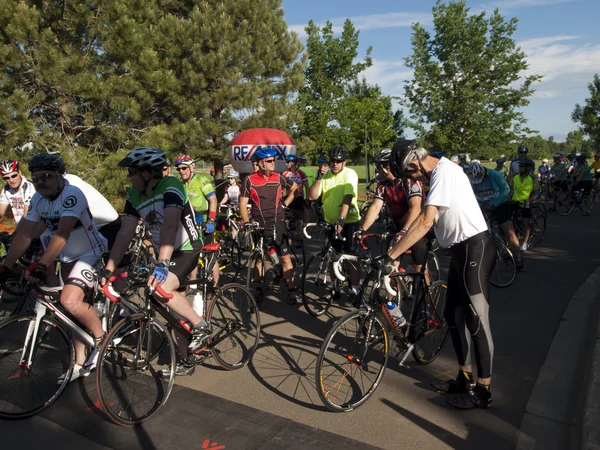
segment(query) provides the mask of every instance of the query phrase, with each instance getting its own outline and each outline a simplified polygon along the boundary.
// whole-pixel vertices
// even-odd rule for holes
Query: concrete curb
[[[580,400],[585,388],[582,384],[581,374],[586,373],[586,356],[591,352],[584,350],[595,345],[596,316],[600,306],[600,267],[599,265],[572,297],[566,308],[526,406],[525,411],[517,437],[516,450],[564,450],[574,446],[571,437],[582,418],[578,411],[582,405]],[[597,413],[600,414],[600,403]]]
[[[585,400],[582,421],[582,441],[581,450],[600,450],[600,314],[599,312],[595,336],[594,337],[595,341],[593,357],[592,358],[589,382],[589,386]]]

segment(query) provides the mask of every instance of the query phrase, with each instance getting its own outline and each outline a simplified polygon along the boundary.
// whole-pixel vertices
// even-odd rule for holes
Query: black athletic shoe
[[[519,271],[520,272],[525,270],[525,264],[523,259],[522,257],[520,258],[515,258],[516,267],[517,271]]]
[[[187,359],[181,359],[176,365],[175,372],[175,376],[188,376],[193,374],[195,370],[195,364],[191,361]],[[169,369],[161,369],[159,372],[159,376],[162,378],[169,378],[171,373]]]
[[[190,343],[188,347],[188,351],[192,353],[196,352],[198,350],[206,345],[206,343],[211,336],[211,332],[210,328],[205,326],[204,327],[197,326],[193,327],[191,332],[192,338]]]
[[[472,373],[467,372],[459,371],[457,377],[449,380],[437,380],[431,383],[431,386],[435,388],[438,392],[448,394],[466,393],[467,391],[473,387],[474,383]]]
[[[297,298],[297,293],[295,288],[293,289],[289,289],[288,287],[288,304],[291,305],[296,305],[298,301]]]
[[[475,387],[471,387],[466,393],[458,394],[450,397],[446,400],[448,405],[456,409],[467,410],[479,408],[487,409],[491,407],[492,403],[492,395],[489,386],[487,386],[477,383]]]

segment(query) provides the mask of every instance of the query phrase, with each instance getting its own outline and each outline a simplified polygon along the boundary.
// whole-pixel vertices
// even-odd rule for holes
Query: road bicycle
[[[133,426],[146,421],[156,414],[169,398],[174,383],[176,363],[175,345],[171,332],[184,340],[186,347],[191,339],[191,325],[176,317],[161,300],[173,298],[158,286],[156,290],[144,285],[144,301],[142,307],[116,324],[109,332],[100,350],[96,380],[98,395],[103,409],[112,421],[120,425]],[[218,259],[219,243],[202,247],[205,269],[199,272],[200,278],[184,282],[182,286],[197,284],[200,292],[204,293],[203,314],[211,329],[211,336],[206,346],[191,357],[196,364],[201,362],[210,353],[219,365],[226,370],[234,370],[246,366],[257,348],[260,332],[260,319],[257,306],[249,290],[239,284],[232,283],[219,287],[214,286],[211,279],[212,269]],[[112,277],[104,288],[107,297],[114,302],[122,303],[128,301],[124,295],[114,295],[109,289],[116,277]],[[126,277],[133,286],[140,287],[140,280],[147,280],[147,273]]]
[[[398,272],[381,280],[383,264],[381,258],[367,261],[377,273],[377,281],[367,302],[359,309],[348,313],[337,321],[327,335],[321,347],[315,368],[315,379],[318,395],[327,408],[336,412],[352,411],[365,403],[373,394],[382,380],[390,354],[400,360],[400,366],[408,367],[405,362],[410,353],[419,364],[430,364],[440,353],[448,340],[448,325],[444,317],[446,283],[440,280],[427,284],[424,265],[419,273]],[[405,326],[397,327],[386,305],[392,298],[399,305],[407,321]]]
[[[32,310],[24,315],[13,317],[0,323],[0,419],[23,419],[39,413],[52,405],[60,396],[69,384],[75,363],[75,351],[72,336],[76,336],[90,348],[95,348],[94,338],[60,305],[59,298],[62,287],[50,287],[35,283],[27,283],[26,294],[23,298],[32,300],[34,304]],[[98,311],[101,304],[101,323],[105,332],[121,313],[108,299],[100,294],[96,285],[88,292],[84,301],[93,302]],[[86,365],[92,362],[90,357]]]
[[[547,214],[545,209],[537,202],[531,204],[530,208],[531,216],[529,219],[529,225],[530,235],[527,243],[529,247],[537,247],[541,242],[545,233],[546,227]],[[523,229],[522,202],[513,203],[513,216],[512,218],[516,234],[521,243],[523,240]]]
[[[489,280],[491,284],[497,287],[502,288],[510,286],[516,278],[517,274],[517,267],[515,258],[507,243],[506,238],[502,230],[492,218],[488,211],[485,211],[484,214],[490,233],[494,236],[496,252],[496,261]]]
[[[568,215],[577,208],[579,208],[580,212],[584,214],[589,214],[599,196],[594,187],[591,192],[586,196],[583,189],[575,189],[574,185],[572,182],[566,191],[562,191],[556,196],[555,209],[558,214],[562,216]]]

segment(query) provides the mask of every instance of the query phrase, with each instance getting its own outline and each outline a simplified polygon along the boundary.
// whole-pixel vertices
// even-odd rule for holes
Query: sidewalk
[[[600,314],[599,312],[594,338],[591,343],[593,346],[593,356],[591,364],[590,382],[584,405],[583,417],[582,450],[600,450]]]

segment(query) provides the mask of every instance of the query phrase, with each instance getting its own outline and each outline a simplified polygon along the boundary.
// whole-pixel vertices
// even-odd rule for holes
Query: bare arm
[[[285,206],[289,206],[294,199],[295,193],[295,192],[298,188],[298,185],[294,182],[293,181],[292,186],[289,190],[289,192],[284,201],[285,205]]]
[[[211,195],[207,200],[209,204],[209,218],[210,216],[210,212],[214,212],[216,218],[217,207],[218,209],[218,203],[216,195]]]
[[[412,224],[421,213],[421,209],[422,197],[416,196],[409,199],[408,201],[410,209],[408,213],[407,213],[405,217],[405,221],[402,228],[409,229]]]
[[[38,223],[38,222],[31,221],[23,218],[20,223],[19,229],[13,239],[8,253],[4,261],[4,265],[9,268],[12,268],[15,263],[22,255],[29,246],[34,236]]]
[[[0,218],[2,218],[6,212],[8,205],[9,204],[0,204]]]
[[[413,222],[407,232],[401,240],[397,242],[394,246],[388,253],[388,257],[395,260],[409,249],[423,237],[425,236],[432,226],[435,218],[439,210],[437,206],[428,205],[425,208]]]
[[[368,230],[377,219],[382,208],[384,204],[383,200],[376,198],[369,207],[362,225],[363,230]]]

